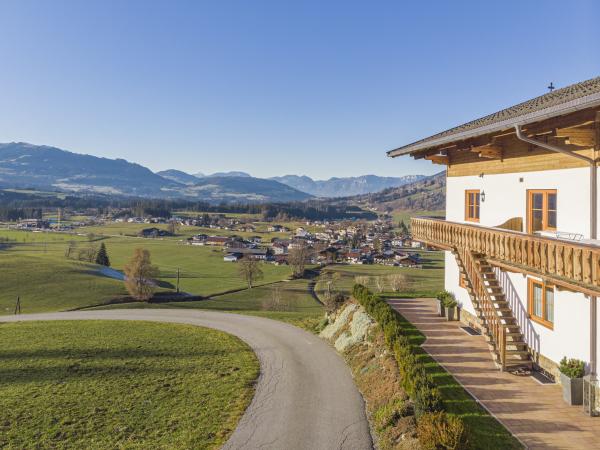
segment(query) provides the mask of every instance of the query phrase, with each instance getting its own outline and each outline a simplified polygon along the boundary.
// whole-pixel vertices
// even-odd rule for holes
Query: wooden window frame
[[[558,197],[556,189],[527,189],[527,212],[526,216],[527,218],[527,232],[532,235],[533,231],[533,207],[532,196],[535,194],[543,194],[542,217],[542,229],[537,231],[556,231],[557,228],[548,226],[547,222],[548,208],[548,194],[553,194],[557,197],[556,208],[556,214],[558,219]]]
[[[464,209],[465,221],[474,222],[480,222],[481,206],[481,191],[477,189],[470,189],[465,191],[465,204]],[[470,194],[475,194],[479,195],[479,203],[477,207],[477,213],[478,217],[470,217],[470,205],[469,200]]]
[[[556,291],[554,285],[547,283],[544,281],[532,278],[528,278],[528,315],[529,319],[546,327],[552,330],[554,329],[554,323],[544,319],[547,304],[546,301],[546,291],[551,289],[555,295]],[[533,304],[534,299],[533,290],[535,285],[541,286],[542,292],[542,317],[533,314],[534,309]],[[556,319],[553,312],[554,321]],[[554,301],[553,308],[556,302]],[[555,296],[554,300],[556,300]]]

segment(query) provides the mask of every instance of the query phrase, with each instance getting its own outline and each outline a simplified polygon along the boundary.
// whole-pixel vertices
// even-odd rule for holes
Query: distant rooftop
[[[567,86],[510,107],[409,144],[387,152],[388,156],[394,157],[424,150],[443,144],[510,128],[516,124],[522,125],[547,118],[564,114],[594,106],[600,105],[600,76],[592,79]]]

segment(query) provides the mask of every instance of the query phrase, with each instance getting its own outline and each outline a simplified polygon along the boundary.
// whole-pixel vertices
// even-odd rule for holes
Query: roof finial
[[[547,87],[550,92],[551,92],[555,89],[555,85],[554,87],[553,83],[552,81],[548,87]]]

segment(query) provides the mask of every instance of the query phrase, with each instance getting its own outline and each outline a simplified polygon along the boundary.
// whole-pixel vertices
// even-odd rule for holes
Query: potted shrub
[[[458,304],[453,293],[448,293],[444,300],[444,307],[446,311],[446,316],[448,321],[456,320],[457,314],[457,308]]]
[[[583,405],[583,387],[584,365],[583,361],[576,359],[568,359],[565,356],[560,362],[559,369],[561,373],[561,383],[563,391],[563,398],[565,402],[571,405]]]
[[[438,313],[440,317],[444,317],[445,316],[445,312],[444,301],[447,296],[449,293],[446,291],[439,291],[441,292],[437,293],[436,298],[438,301]]]

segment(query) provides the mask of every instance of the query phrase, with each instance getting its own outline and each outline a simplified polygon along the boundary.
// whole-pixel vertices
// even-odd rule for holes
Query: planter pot
[[[456,316],[456,307],[446,307],[446,316],[448,321],[454,321]]]
[[[583,405],[583,378],[571,378],[561,373],[560,375],[561,379],[561,383],[563,391],[563,400],[570,405]]]
[[[438,302],[438,313],[440,317],[444,317],[445,315],[445,308],[443,304],[439,301]]]

